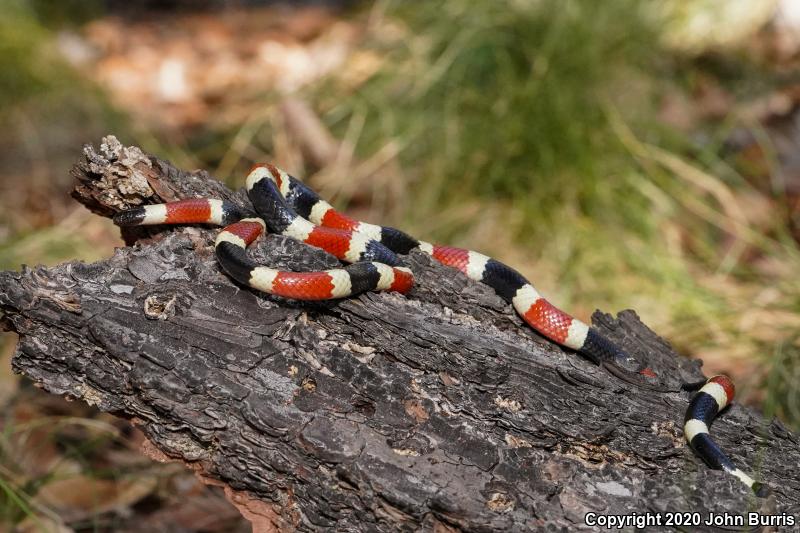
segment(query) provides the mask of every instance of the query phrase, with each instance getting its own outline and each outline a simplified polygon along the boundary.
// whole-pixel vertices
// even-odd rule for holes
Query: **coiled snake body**
[[[119,213],[113,220],[119,226],[201,223],[225,226],[216,239],[215,252],[220,265],[234,280],[257,290],[287,298],[302,300],[322,300],[350,297],[366,291],[394,291],[406,294],[414,284],[413,274],[396,254],[406,254],[415,249],[425,252],[444,265],[456,268],[470,278],[488,285],[502,298],[512,305],[526,323],[539,333],[557,343],[577,351],[622,379],[652,390],[665,391],[651,384],[657,375],[638,362],[592,327],[562,311],[541,296],[523,276],[509,266],[477,252],[419,241],[397,229],[360,222],[336,210],[300,181],[271,164],[254,166],[246,181],[248,196],[260,218],[244,218],[242,213],[233,203],[212,199],[191,199],[141,207]],[[716,376],[708,380],[693,398],[687,411],[684,433],[691,446],[711,467],[728,471],[761,495],[766,489],[738,469],[710,438],[707,428],[718,412],[733,399],[733,386],[726,376]],[[348,265],[341,268],[312,272],[281,271],[258,265],[248,258],[246,248],[266,230],[291,237],[329,252]]]

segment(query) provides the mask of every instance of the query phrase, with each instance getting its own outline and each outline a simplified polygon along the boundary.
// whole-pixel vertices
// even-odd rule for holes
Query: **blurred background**
[[[70,167],[80,156],[81,145],[109,133],[187,169],[202,168],[238,188],[253,161],[272,161],[312,184],[323,195],[361,219],[399,227],[423,239],[480,250],[520,269],[556,304],[586,320],[597,307],[610,313],[631,307],[682,354],[703,359],[705,373],[726,372],[737,381],[740,399],[800,430],[800,151],[800,2],[789,0],[508,0],[490,3],[481,0],[272,2],[255,0],[157,1],[89,0],[0,0],[0,269],[108,257],[121,242],[114,226],[70,201]],[[14,336],[2,333],[0,351],[0,529],[74,531],[249,531],[219,490],[204,487],[180,465],[154,463],[137,452],[143,437],[125,422],[39,391],[9,371]]]

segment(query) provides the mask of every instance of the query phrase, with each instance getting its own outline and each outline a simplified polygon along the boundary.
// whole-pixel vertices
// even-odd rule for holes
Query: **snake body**
[[[531,283],[513,268],[478,252],[420,241],[397,229],[358,221],[336,210],[302,182],[269,163],[254,166],[246,180],[247,194],[260,218],[243,218],[243,213],[233,203],[211,199],[190,199],[161,204],[143,206],[119,213],[113,220],[119,226],[201,223],[225,226],[215,240],[215,254],[222,268],[236,281],[260,291],[287,298],[303,300],[322,300],[350,297],[366,291],[383,291],[408,292],[414,284],[413,274],[396,254],[406,254],[415,249],[424,252],[440,263],[457,269],[471,279],[486,284],[513,307],[527,324],[548,339],[579,352],[595,363],[605,366],[615,375],[645,388],[660,390],[630,377],[635,374],[648,381],[657,376],[592,327],[562,311],[541,296]],[[725,376],[716,376],[708,381],[692,400],[686,415],[685,436],[692,447],[710,467],[730,472],[761,496],[766,488],[737,469],[709,436],[708,427],[718,412],[733,399],[733,386]],[[281,271],[258,265],[247,257],[246,248],[266,230],[290,237],[325,250],[350,265],[331,270],[311,272]]]
[[[409,269],[403,266],[395,253],[379,243],[363,235],[346,230],[316,226],[300,216],[285,203],[273,183],[267,180],[248,185],[249,195],[261,218],[241,219],[242,212],[232,203],[213,199],[190,199],[162,204],[150,205],[122,212],[115,216],[114,222],[121,226],[202,223],[218,225],[228,224],[219,234],[215,243],[215,253],[222,268],[238,282],[263,292],[297,300],[322,300],[349,297],[363,292],[389,290],[405,293],[413,286],[413,275]],[[282,271],[258,265],[248,258],[245,248],[262,234],[267,226],[271,232],[288,236],[320,248],[351,264],[341,268],[315,272],[300,272]]]
[[[710,436],[709,428],[717,414],[733,401],[735,393],[735,388],[730,378],[724,375],[710,377],[691,400],[685,416],[684,433],[686,440],[701,458],[712,468],[726,471],[737,478],[754,491],[756,495],[763,497],[768,494],[768,488],[764,485],[755,481],[748,475],[737,467],[719,447]]]
[[[559,344],[578,351],[597,364],[610,362],[625,369],[634,367],[635,371],[648,378],[654,378],[655,374],[650,369],[640,365],[630,356],[593,328],[559,309],[540,295],[533,285],[514,269],[494,259],[474,251],[420,241],[397,229],[358,221],[335,209],[303,183],[273,165],[265,164],[256,166],[250,173],[247,184],[271,181],[286,201],[302,217],[317,225],[368,236],[396,253],[407,254],[414,248],[426,253],[442,264],[456,268],[471,279],[488,285],[502,298],[513,306],[526,323],[542,335]]]

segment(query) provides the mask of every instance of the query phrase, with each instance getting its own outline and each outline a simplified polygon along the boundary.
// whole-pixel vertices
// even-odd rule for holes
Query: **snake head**
[[[251,189],[253,185],[262,179],[267,178],[273,181],[281,192],[284,193],[289,184],[289,176],[286,172],[275,166],[269,163],[259,163],[252,167],[247,177],[246,182],[247,191]]]

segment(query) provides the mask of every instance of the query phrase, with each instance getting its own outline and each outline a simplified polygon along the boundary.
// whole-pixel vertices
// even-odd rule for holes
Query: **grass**
[[[73,205],[68,195],[72,183],[68,170],[78,157],[82,143],[93,141],[109,130],[125,131],[123,115],[111,109],[103,93],[68,65],[56,49],[54,30],[84,21],[96,8],[95,2],[64,2],[9,0],[3,4],[4,13],[0,20],[0,119],[5,126],[0,134],[0,162],[3,178],[0,189],[0,269],[18,269],[22,263],[52,265],[69,258],[98,259],[109,250],[98,249],[97,240],[110,243],[99,227],[99,220]]]
[[[775,350],[771,357],[770,371],[765,384],[766,395],[764,403],[764,412],[767,417],[777,417],[795,427],[800,417],[800,393],[796,384],[800,381],[800,337],[795,336],[787,339],[775,346]]]
[[[0,523],[10,526],[24,521],[38,530],[49,531],[58,525],[65,526],[63,513],[86,522],[83,528],[92,527],[95,522],[104,520],[99,515],[135,503],[155,489],[157,467],[136,453],[118,428],[100,417],[92,418],[88,409],[77,410],[79,416],[39,414],[28,419],[32,413],[21,410],[22,416],[15,420],[7,420],[0,435]],[[127,464],[106,466],[115,453],[119,462],[121,456],[126,456]],[[34,409],[48,410],[31,397],[30,391],[21,391],[21,396],[33,400]]]
[[[654,35],[639,15],[639,3],[625,0],[612,4],[546,1],[539,3],[510,3],[503,9],[492,3],[469,1],[430,2],[407,13],[399,3],[397,15],[405,17],[413,35],[421,35],[404,46],[393,45],[384,70],[350,100],[329,111],[330,117],[351,115],[356,108],[372,117],[365,126],[360,150],[372,151],[385,136],[413,139],[403,156],[417,163],[437,196],[451,196],[454,189],[488,196],[515,199],[515,206],[541,213],[542,199],[552,206],[572,201],[592,205],[597,190],[591,186],[602,175],[609,153],[619,153],[618,143],[609,135],[606,108],[616,81],[630,73],[651,52]]]

